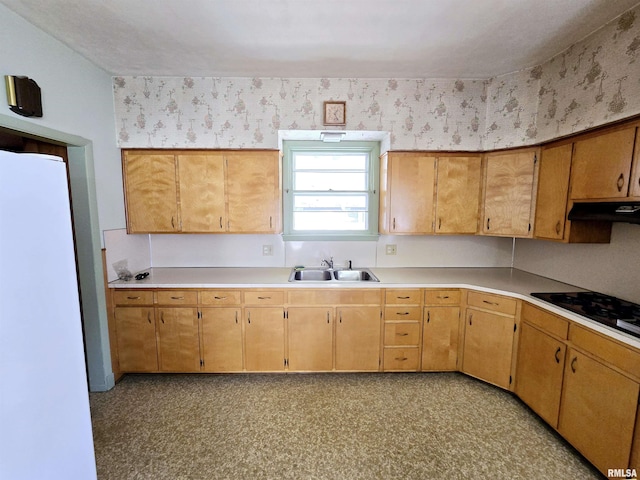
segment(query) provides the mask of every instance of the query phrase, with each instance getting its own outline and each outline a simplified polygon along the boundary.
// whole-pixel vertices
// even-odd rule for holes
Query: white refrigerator
[[[66,170],[62,159],[49,155],[19,154],[0,151],[0,479],[13,480],[79,479],[88,480],[96,478],[96,473],[83,342]]]

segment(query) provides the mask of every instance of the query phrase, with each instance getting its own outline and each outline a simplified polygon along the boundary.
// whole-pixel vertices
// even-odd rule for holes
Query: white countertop
[[[640,349],[640,339],[585,318],[531,296],[531,292],[562,292],[583,291],[584,289],[512,268],[369,268],[381,282],[340,282],[336,281],[300,282],[287,282],[292,268],[186,268],[152,268],[147,271],[151,274],[146,278],[139,281],[134,280],[126,281],[119,280],[109,283],[109,288],[226,288],[410,288],[464,288],[510,296],[521,299]]]

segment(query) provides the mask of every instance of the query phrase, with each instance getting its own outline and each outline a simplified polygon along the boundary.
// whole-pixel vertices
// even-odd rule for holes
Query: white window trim
[[[292,141],[284,140],[283,146],[283,241],[298,241],[303,240],[310,241],[317,240],[361,241],[378,241],[379,179],[379,168],[380,142],[375,141],[361,142],[344,141],[337,143],[328,143],[317,141]],[[368,216],[368,231],[314,231],[292,232],[293,214],[293,187],[292,157],[295,152],[308,152],[310,151],[337,151],[364,152],[368,153],[370,163],[369,167]]]

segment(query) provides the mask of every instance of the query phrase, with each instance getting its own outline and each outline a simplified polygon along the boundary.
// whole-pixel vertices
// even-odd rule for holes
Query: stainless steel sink
[[[300,281],[328,281],[332,280],[331,270],[325,269],[310,269],[298,270],[294,269],[291,274],[289,278],[289,282]]]
[[[289,278],[288,282],[326,282],[330,281],[337,282],[379,282],[379,280],[369,269],[336,269],[338,270],[319,268],[311,268],[297,269],[293,268]]]
[[[333,274],[335,279],[339,281],[345,281],[368,282],[379,282],[378,278],[371,272],[367,269],[352,269],[350,270],[334,270]]]

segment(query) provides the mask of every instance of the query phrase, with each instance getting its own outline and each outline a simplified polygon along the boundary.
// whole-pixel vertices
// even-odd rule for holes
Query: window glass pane
[[[339,154],[341,155],[327,154],[298,153],[294,154],[293,170],[366,170],[367,166],[367,155],[363,154]]]
[[[322,230],[343,231],[347,230],[358,231],[367,231],[367,212],[330,212],[318,211],[312,212],[306,211],[304,212],[293,212],[293,229],[296,231],[318,231]]]
[[[335,211],[339,212],[346,211],[367,211],[367,195],[295,195],[293,207],[294,211]]]
[[[331,190],[344,191],[365,191],[367,188],[367,174],[364,172],[326,173],[303,171],[294,172],[294,190],[322,190],[327,191]]]

